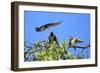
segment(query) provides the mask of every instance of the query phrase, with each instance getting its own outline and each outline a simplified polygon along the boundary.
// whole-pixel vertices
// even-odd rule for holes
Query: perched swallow
[[[57,26],[58,25],[62,23],[62,21],[59,22],[51,23],[50,23],[43,25],[39,27],[37,27],[34,29],[38,32],[45,31],[45,30],[50,28],[51,27]]]
[[[53,32],[51,32],[49,36],[49,42],[52,43],[55,41],[58,46],[59,46],[58,40],[57,39]]]
[[[77,38],[70,37],[69,40],[69,46],[76,46],[77,43],[82,43],[83,41]],[[76,50],[76,48],[73,49]]]

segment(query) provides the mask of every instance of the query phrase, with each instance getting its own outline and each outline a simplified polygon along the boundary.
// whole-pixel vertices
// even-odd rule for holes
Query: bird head
[[[37,27],[34,29],[37,31],[40,29]]]
[[[51,31],[50,35],[54,35],[53,31],[52,33]]]
[[[74,39],[73,38],[72,36],[69,36],[69,39],[70,41]]]

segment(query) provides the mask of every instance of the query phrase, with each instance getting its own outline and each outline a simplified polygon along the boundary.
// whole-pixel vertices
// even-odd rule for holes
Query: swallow
[[[51,43],[56,42],[56,43],[59,47],[59,44],[57,38],[52,31],[49,36],[49,42]]]
[[[58,25],[62,23],[62,21],[58,22],[50,23],[40,26],[41,27],[37,27],[35,28],[36,32],[38,32],[45,31],[45,30]]]
[[[76,46],[77,43],[82,43],[83,41],[77,38],[70,37],[69,40],[69,46]],[[73,49],[76,50],[76,48]]]

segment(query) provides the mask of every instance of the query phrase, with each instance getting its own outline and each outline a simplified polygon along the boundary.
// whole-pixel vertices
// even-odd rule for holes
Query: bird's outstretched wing
[[[85,42],[81,40],[77,38],[76,38],[76,42],[79,43]]]
[[[56,26],[62,23],[62,21],[58,21],[60,22],[50,23],[46,24],[46,25],[48,28]]]
[[[60,22],[50,23],[43,25],[39,27],[37,27],[34,29],[38,32],[44,31],[49,28],[52,27],[59,25],[59,24],[63,22],[61,20]]]

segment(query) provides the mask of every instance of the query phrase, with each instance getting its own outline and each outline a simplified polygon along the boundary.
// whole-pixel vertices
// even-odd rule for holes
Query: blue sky
[[[90,43],[90,14],[74,13],[69,13],[53,12],[43,12],[25,11],[24,14],[24,26],[25,30],[24,28],[25,41],[30,41],[28,42],[35,43],[36,41],[43,40],[48,40],[48,37],[51,31],[53,31],[56,36],[58,39],[59,43],[62,43],[64,41],[68,41],[68,37],[71,36],[76,37],[74,38],[78,38],[84,41],[84,43],[76,44],[82,46],[83,46]],[[50,30],[47,29],[46,31],[42,32],[36,32],[35,29],[36,27],[49,23],[54,22],[58,22],[61,21],[63,22],[60,25],[50,28]],[[81,51],[81,49],[77,49],[77,52],[76,52],[71,48],[68,50],[71,51],[74,55],[78,54],[79,51]],[[90,50],[89,48],[86,50],[84,50],[84,53],[89,52],[87,53],[90,58]]]

